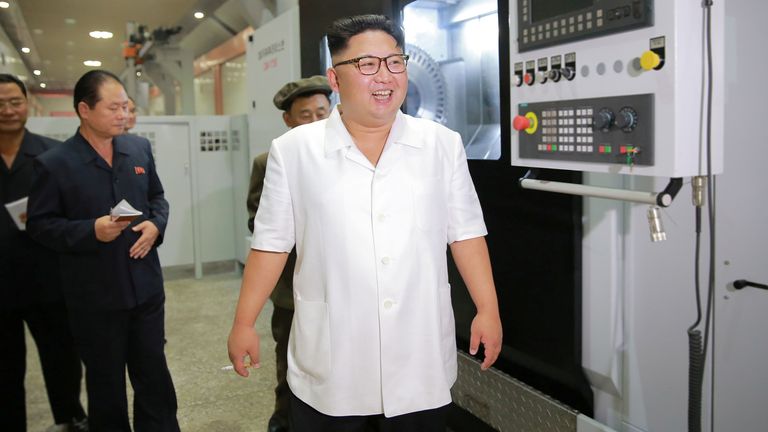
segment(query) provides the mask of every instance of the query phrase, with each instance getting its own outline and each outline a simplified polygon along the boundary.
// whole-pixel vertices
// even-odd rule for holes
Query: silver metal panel
[[[481,371],[479,362],[466,354],[459,352],[458,359],[458,378],[452,390],[453,401],[459,406],[499,431],[552,432],[575,432],[577,428],[577,412],[544,394],[500,371],[493,369]]]

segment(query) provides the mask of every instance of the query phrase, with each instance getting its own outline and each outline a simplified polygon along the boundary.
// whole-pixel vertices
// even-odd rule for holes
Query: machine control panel
[[[564,43],[652,25],[652,12],[653,0],[517,0],[518,47],[521,52]]]
[[[518,114],[513,120],[513,127],[519,136],[519,154],[521,158],[545,159],[636,166],[654,166],[654,94],[637,95],[518,104]]]

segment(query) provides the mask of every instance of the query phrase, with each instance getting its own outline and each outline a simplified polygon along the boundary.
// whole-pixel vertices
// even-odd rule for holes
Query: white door
[[[765,102],[768,98],[768,88],[763,80],[744,79],[754,70],[766,70],[768,63],[765,56],[764,39],[758,36],[768,13],[768,3],[748,0],[731,0],[726,3],[727,24],[726,33],[727,90],[726,95],[725,167],[724,173],[717,181],[717,218],[718,238],[714,362],[714,430],[752,432],[768,430],[768,327],[768,290],[747,287],[736,292],[730,284],[735,280],[744,279],[768,285],[768,200],[768,180],[763,156],[768,140],[768,131],[765,127]]]
[[[139,125],[131,132],[149,139],[152,144],[153,151],[159,176],[165,191],[165,197],[169,203],[170,213],[163,244],[159,249],[160,262],[163,267],[182,265],[190,265],[194,263],[194,250],[192,204],[190,152],[190,127],[187,123],[175,124],[155,124],[148,123]]]

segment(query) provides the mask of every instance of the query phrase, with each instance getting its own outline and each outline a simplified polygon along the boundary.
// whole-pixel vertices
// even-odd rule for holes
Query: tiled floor
[[[241,378],[233,372],[222,372],[220,368],[228,364],[226,341],[239,291],[240,275],[226,274],[206,277],[201,280],[185,279],[166,282],[166,327],[167,339],[166,354],[178,397],[178,419],[183,432],[264,432],[273,407],[274,369],[274,345],[270,331],[271,303],[266,307],[257,323],[257,328],[261,337],[261,368],[247,378]],[[28,337],[28,370],[26,379],[29,432],[42,432],[53,423],[45,393],[34,343]]]

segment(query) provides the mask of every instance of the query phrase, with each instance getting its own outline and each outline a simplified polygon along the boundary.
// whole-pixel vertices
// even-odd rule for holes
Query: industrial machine
[[[696,176],[704,173],[705,153],[701,148],[704,105],[702,87],[707,84],[705,75],[706,57],[702,55],[704,37],[701,4],[696,1],[606,0],[519,0],[510,5],[511,40],[510,49],[512,119],[512,165],[596,172],[666,177]],[[712,137],[721,137],[723,125],[723,92],[715,92],[712,104]],[[722,139],[714,139],[712,151],[712,173],[722,172]],[[713,87],[723,89],[723,61],[714,64]],[[722,60],[723,38],[712,38],[712,47],[716,59]],[[713,27],[722,28],[723,15],[721,7],[713,19]]]

